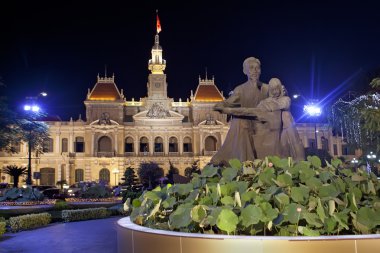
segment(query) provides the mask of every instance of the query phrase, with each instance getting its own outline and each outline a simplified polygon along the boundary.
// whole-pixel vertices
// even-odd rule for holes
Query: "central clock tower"
[[[147,109],[151,108],[152,105],[157,103],[164,107],[164,109],[169,110],[171,105],[172,99],[168,98],[167,93],[167,88],[166,75],[164,71],[166,67],[166,60],[164,60],[162,55],[163,51],[159,43],[159,37],[158,32],[155,36],[155,41],[151,51],[152,56],[148,63],[148,68],[151,73],[149,74],[147,86],[148,93],[148,97],[145,98],[146,104]]]

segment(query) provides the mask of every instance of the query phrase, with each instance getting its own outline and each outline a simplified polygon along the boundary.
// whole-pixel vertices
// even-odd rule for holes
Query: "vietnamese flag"
[[[161,33],[161,26],[158,14],[157,15],[157,35],[160,31]]]

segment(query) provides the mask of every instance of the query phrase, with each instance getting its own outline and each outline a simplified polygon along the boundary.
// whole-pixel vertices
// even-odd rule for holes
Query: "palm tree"
[[[14,187],[17,188],[18,186],[19,178],[22,174],[23,175],[27,174],[27,168],[25,167],[19,167],[15,165],[9,165],[5,167],[2,170],[4,173],[9,175],[13,177],[14,179]]]

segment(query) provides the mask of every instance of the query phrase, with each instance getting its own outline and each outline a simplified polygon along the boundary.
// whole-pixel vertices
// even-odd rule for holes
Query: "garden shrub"
[[[6,223],[1,221],[0,222],[0,238],[6,231]]]
[[[67,201],[57,200],[54,205],[54,209],[58,211],[63,210],[69,209],[72,207],[66,202]]]
[[[356,172],[344,167],[341,161],[336,159],[326,163],[327,167],[321,167],[321,160],[315,156],[309,156],[307,160],[294,163],[291,158],[287,159],[282,159],[273,156],[262,160],[249,161],[242,163],[236,159],[229,161],[229,166],[223,167],[205,166],[200,175],[194,174],[191,182],[186,184],[167,185],[163,188],[158,187],[151,191],[147,191],[139,198],[127,203],[132,209],[131,220],[137,224],[153,228],[164,229],[185,232],[217,234],[266,235],[295,236],[300,235],[312,236],[325,235],[360,234],[380,233],[380,183],[374,174],[360,169]]]
[[[105,218],[110,216],[110,212],[106,208],[102,207],[98,208],[90,208],[86,209],[70,210],[63,210],[62,213],[62,219],[66,222],[76,221],[94,219]]]
[[[39,213],[37,214],[29,214],[15,217],[11,217],[9,220],[10,227],[12,232],[16,232],[24,230],[36,228],[44,226],[50,223],[51,221],[51,215],[48,213]]]

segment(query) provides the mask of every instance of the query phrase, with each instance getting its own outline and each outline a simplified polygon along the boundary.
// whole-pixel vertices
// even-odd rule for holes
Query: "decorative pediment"
[[[90,123],[91,126],[97,126],[101,127],[112,126],[117,126],[120,124],[116,122],[116,121],[108,119],[107,121],[104,121],[104,119],[100,119],[96,120]]]
[[[152,118],[156,118],[160,119],[164,118],[171,117],[171,115],[169,112],[169,110],[165,109],[162,104],[158,103],[154,103],[148,111],[146,115],[147,117]]]
[[[176,112],[168,110],[168,112],[167,110],[168,116],[162,118],[156,117],[149,117],[148,114],[149,110],[146,110],[141,112],[134,115],[133,120],[137,123],[135,124],[150,125],[178,125],[182,124],[182,120],[184,119],[184,116]]]

